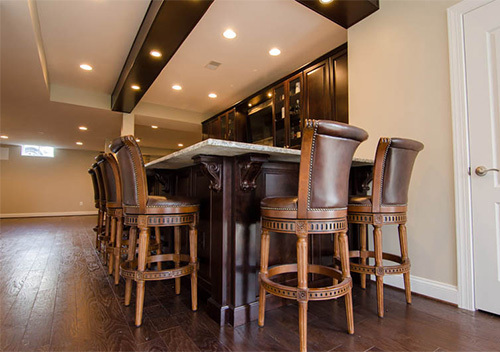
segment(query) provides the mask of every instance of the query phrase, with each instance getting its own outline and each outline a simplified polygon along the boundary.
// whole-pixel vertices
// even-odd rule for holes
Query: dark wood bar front
[[[257,319],[259,286],[258,277],[260,254],[260,200],[270,196],[292,196],[297,195],[300,151],[209,139],[181,151],[147,164],[149,192],[156,195],[183,195],[197,198],[201,205],[198,232],[199,287],[209,294],[207,313],[218,323],[236,326]],[[270,253],[270,265],[281,263],[292,263],[296,261],[296,236],[271,236]],[[333,249],[333,235],[311,235],[309,261],[314,264],[332,265]],[[368,160],[353,160],[350,183],[351,193],[362,194],[367,190],[365,183],[372,165]],[[283,300],[275,297],[269,297],[267,310],[285,304]],[[173,246],[173,234],[164,232],[166,246]],[[281,278],[289,284],[294,284],[295,277],[286,275]],[[311,285],[320,284],[322,277],[316,276],[311,278]],[[355,236],[350,236],[350,240],[355,242]]]

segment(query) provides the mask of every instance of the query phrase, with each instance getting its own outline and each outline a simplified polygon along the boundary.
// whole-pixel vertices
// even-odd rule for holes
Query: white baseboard
[[[458,304],[458,290],[457,286],[452,285],[416,276],[410,275],[411,287],[411,291],[421,295],[429,297],[454,304]],[[386,275],[384,278],[384,284],[399,288],[404,289],[404,284],[403,275]],[[370,277],[375,281],[375,275]]]
[[[19,218],[42,217],[49,217],[72,216],[93,215],[97,215],[97,210],[93,210],[91,211],[84,211],[62,212],[51,212],[29,213],[16,213],[0,214],[0,218]]]

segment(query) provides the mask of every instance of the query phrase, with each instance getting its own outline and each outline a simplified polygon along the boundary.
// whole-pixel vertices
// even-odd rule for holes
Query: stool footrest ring
[[[296,287],[289,286],[280,284],[270,280],[271,277],[282,274],[297,272],[297,264],[286,264],[272,267],[269,269],[267,274],[261,272],[259,276],[262,286],[266,291],[272,294],[283,298],[301,300],[328,300],[342,296],[350,292],[352,285],[352,281],[351,277],[342,278],[342,273],[338,270],[327,266],[308,264],[308,273],[314,273],[324,275],[341,281],[340,283],[330,286],[318,288],[307,288],[307,298],[301,297],[303,290]]]
[[[383,252],[382,255],[383,259],[394,262],[399,263],[399,265],[384,266],[378,267],[371,265],[367,265],[356,263],[350,262],[350,270],[357,273],[374,275],[378,276],[403,274],[409,272],[411,266],[409,260],[403,261],[402,257],[392,254]],[[375,258],[375,253],[372,251],[350,251],[349,254],[350,258]]]
[[[190,263],[184,266],[178,268],[154,271],[153,270],[137,271],[137,260],[132,261],[126,261],[120,265],[120,275],[126,279],[132,279],[135,281],[155,281],[176,278],[189,275],[198,270],[198,263]],[[160,262],[165,260],[148,260],[148,263],[155,262]],[[168,255],[153,256],[158,257],[168,256]]]

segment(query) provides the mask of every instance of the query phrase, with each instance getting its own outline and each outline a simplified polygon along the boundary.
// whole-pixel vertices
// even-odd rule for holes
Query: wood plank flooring
[[[123,307],[124,283],[114,287],[112,277],[108,276],[93,247],[95,217],[77,217],[18,219],[1,220],[0,227],[0,349],[4,351],[275,351],[294,351],[298,349],[298,310],[295,303],[266,313],[266,327],[259,328],[256,321],[236,328],[219,326],[206,315],[205,308],[206,297],[200,296],[200,310],[195,313],[190,311],[189,285],[184,284],[181,296],[174,295],[173,281],[148,282],[146,286],[145,313],[143,326],[137,329],[133,323],[135,305]],[[452,306],[414,295],[412,305],[406,305],[403,291],[385,287],[386,318],[380,320],[376,315],[375,286],[370,284],[366,291],[356,288],[354,292],[355,334],[351,336],[345,332],[345,313],[343,301],[310,302],[308,317],[308,351],[500,351],[500,318],[486,313],[464,311]]]

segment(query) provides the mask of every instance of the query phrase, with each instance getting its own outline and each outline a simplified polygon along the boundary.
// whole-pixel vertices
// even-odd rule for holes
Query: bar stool
[[[330,121],[307,120],[303,132],[299,178],[298,197],[271,197],[263,199],[261,203],[261,224],[262,228],[261,241],[261,265],[259,277],[260,285],[259,310],[259,326],[264,326],[265,304],[266,292],[284,298],[297,300],[299,305],[299,330],[301,351],[307,351],[307,317],[308,301],[327,300],[345,296],[348,334],[352,334],[354,330],[352,299],[352,281],[349,269],[348,245],[346,233],[347,229],[347,210],[349,174],[354,152],[360,143],[369,136],[365,131],[356,127]],[[308,263],[308,235],[313,234],[339,234],[341,271],[335,268]],[[268,269],[270,232],[285,234],[295,234],[297,238],[297,264],[276,265]],[[338,281],[331,286],[318,288],[308,288],[308,272],[328,276]],[[298,280],[298,287],[287,286],[275,282],[270,279],[276,275],[297,272]]]
[[[198,268],[197,253],[197,227],[199,204],[195,201],[186,197],[171,197],[147,196],[147,180],[141,152],[133,136],[126,136],[115,139],[111,145],[111,149],[116,155],[120,171],[122,190],[122,200],[125,225],[140,228],[139,239],[138,259],[136,259],[132,249],[136,246],[130,242],[128,260],[120,265],[120,275],[126,279],[125,306],[130,304],[132,285],[132,280],[136,281],[137,288],[135,326],[140,326],[142,322],[145,288],[145,281],[155,281],[175,278],[176,293],[180,293],[180,277],[190,275],[191,279],[191,302],[193,311],[197,311],[197,272]],[[166,254],[149,255],[148,251],[149,233],[151,227],[174,227],[174,253]],[[190,255],[180,254],[180,226],[189,226],[189,235]],[[176,268],[155,271],[147,269],[146,265],[152,263],[159,263],[172,260]],[[188,264],[180,266],[181,262]]]
[[[360,258],[360,264],[351,262],[350,267],[352,271],[361,274],[361,287],[366,288],[366,274],[376,276],[378,317],[384,317],[383,288],[383,275],[390,275],[403,274],[404,278],[405,294],[407,303],[411,303],[410,271],[410,261],[408,255],[407,233],[406,229],[407,215],[408,191],[412,169],[417,155],[425,146],[421,143],[410,139],[390,138],[381,138],[378,143],[373,170],[373,184],[371,196],[353,197],[349,198],[348,213],[348,223],[359,224],[360,228],[360,251],[350,251],[350,258]],[[398,224],[401,256],[382,252],[382,225]],[[367,251],[367,225],[373,225],[374,251]],[[388,266],[383,264],[383,259],[400,264]],[[367,258],[375,258],[375,265],[373,266],[367,264]]]
[[[97,249],[97,244],[99,233],[100,224],[102,223],[102,213],[100,207],[100,198],[98,185],[97,181],[97,177],[94,169],[90,168],[89,170],[88,168],[88,173],[90,174],[93,186],[94,196],[94,200],[95,208],[98,209],[98,214],[97,223],[93,230],[96,234],[96,247]]]
[[[107,214],[106,203],[106,197],[103,178],[99,165],[99,162],[97,162],[92,165],[92,169],[93,169],[96,176],[100,200],[99,201],[100,210],[99,212],[101,216],[98,225],[98,230],[96,234],[96,248],[99,252],[103,253],[102,244],[104,240],[104,244],[108,239],[109,223]]]

